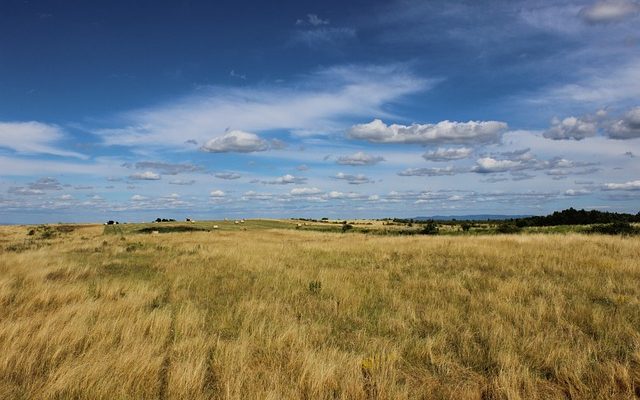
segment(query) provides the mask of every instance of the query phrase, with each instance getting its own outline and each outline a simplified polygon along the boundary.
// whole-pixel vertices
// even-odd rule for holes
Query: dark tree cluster
[[[617,222],[624,222],[629,223],[640,222],[640,212],[637,214],[631,214],[610,212],[606,212],[595,210],[588,211],[583,209],[577,210],[572,208],[561,211],[557,211],[552,214],[545,216],[534,216],[516,219],[515,223],[518,227],[537,226],[577,225],[604,224],[609,224]]]
[[[173,219],[157,218],[154,222],[158,223],[163,222],[174,222],[177,220]]]

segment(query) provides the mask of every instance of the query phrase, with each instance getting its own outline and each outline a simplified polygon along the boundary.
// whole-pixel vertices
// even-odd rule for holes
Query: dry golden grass
[[[483,236],[469,237],[391,237],[281,230],[200,232],[151,235],[102,235],[102,226],[89,226],[44,239],[26,235],[27,227],[0,227],[0,399],[501,399],[630,399],[640,397],[640,239],[634,238],[570,235]]]

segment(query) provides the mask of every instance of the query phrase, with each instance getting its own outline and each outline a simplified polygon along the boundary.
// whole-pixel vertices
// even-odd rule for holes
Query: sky
[[[0,0],[0,223],[86,222],[107,220],[144,221],[160,218],[370,218],[481,214],[521,215],[543,214],[570,207],[634,213],[640,212],[640,0],[576,1],[296,1],[266,2],[252,1],[28,1]]]

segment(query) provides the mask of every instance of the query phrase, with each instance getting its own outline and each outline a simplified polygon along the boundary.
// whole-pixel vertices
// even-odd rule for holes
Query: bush
[[[496,232],[503,234],[508,234],[519,233],[522,229],[516,225],[512,223],[502,223],[496,228]]]
[[[471,226],[471,224],[467,222],[461,224],[461,228],[464,232],[468,232],[470,230]]]
[[[421,234],[430,235],[437,235],[439,231],[438,225],[433,221],[428,221],[423,227],[421,231],[420,232]]]
[[[343,233],[348,231],[352,229],[353,229],[353,225],[349,224],[345,222],[345,223],[342,224],[342,228],[341,228]]]
[[[594,225],[589,229],[589,233],[603,234],[614,235],[632,235],[640,233],[638,229],[634,228],[630,223],[626,222],[613,222],[615,223],[608,224]]]

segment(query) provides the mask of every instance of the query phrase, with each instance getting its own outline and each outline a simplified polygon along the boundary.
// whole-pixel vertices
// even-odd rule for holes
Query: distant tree
[[[424,224],[422,229],[420,232],[421,234],[430,235],[437,235],[439,231],[438,225],[432,220],[429,220]]]
[[[464,232],[468,232],[470,230],[471,226],[471,224],[467,222],[463,222],[461,225],[461,227]]]

